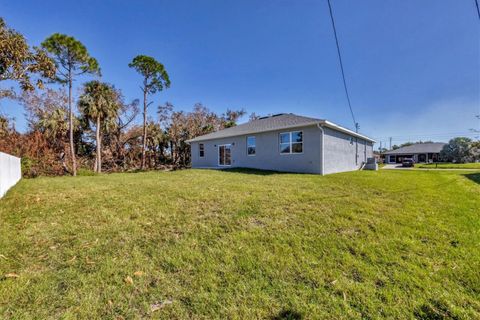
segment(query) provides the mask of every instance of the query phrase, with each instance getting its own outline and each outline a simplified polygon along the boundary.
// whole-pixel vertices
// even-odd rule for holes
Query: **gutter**
[[[326,120],[319,121],[321,122],[319,123],[322,124],[333,129],[341,132],[346,133],[352,136],[374,143],[377,141],[375,140],[363,135],[348,129]]]
[[[320,149],[321,154],[320,159],[321,157],[321,164],[320,168],[322,177],[324,174],[324,130],[321,124],[319,123],[317,123],[317,127],[320,129],[321,133],[321,145]]]

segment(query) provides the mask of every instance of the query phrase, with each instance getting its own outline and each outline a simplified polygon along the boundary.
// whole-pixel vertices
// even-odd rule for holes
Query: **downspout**
[[[320,156],[321,162],[320,171],[321,169],[321,174],[323,177],[324,173],[324,130],[320,123],[317,123],[317,127],[320,129],[321,133],[321,144],[320,149],[321,154]]]

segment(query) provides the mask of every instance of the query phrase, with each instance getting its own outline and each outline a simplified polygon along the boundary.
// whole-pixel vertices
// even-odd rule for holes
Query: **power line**
[[[477,12],[479,18],[480,20],[480,9],[478,0],[475,0],[475,1]]]
[[[359,125],[356,121],[353,110],[352,108],[350,99],[346,82],[345,74],[342,60],[340,48],[336,30],[335,22],[334,19],[331,5],[330,0],[327,0],[329,8],[329,11],[331,19],[334,34],[337,50],[341,71],[344,87],[349,107],[354,124],[357,133],[359,129]]]

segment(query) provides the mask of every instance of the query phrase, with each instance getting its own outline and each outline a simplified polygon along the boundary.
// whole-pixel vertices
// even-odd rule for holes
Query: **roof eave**
[[[198,142],[210,140],[214,140],[234,137],[236,136],[240,136],[257,133],[276,131],[280,130],[296,128],[317,125],[322,125],[330,128],[350,135],[356,137],[375,143],[375,140],[363,135],[338,125],[332,122],[325,120],[320,120],[316,121],[312,121],[311,123],[306,123],[269,129],[265,130],[261,130],[245,132],[241,134],[233,134],[220,137],[209,138],[207,135],[198,137],[190,139],[185,142],[189,144],[192,142]]]

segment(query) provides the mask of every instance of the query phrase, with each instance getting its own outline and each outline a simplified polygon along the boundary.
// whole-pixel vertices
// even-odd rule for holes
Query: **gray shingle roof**
[[[373,141],[371,138],[366,137],[334,124],[325,120],[301,116],[290,113],[286,114],[279,114],[261,118],[229,128],[214,132],[188,140],[187,142],[192,142],[201,141],[238,136],[262,132],[291,128],[320,124],[345,132],[349,134]]]
[[[435,142],[433,143],[419,143],[404,147],[395,150],[387,151],[383,154],[389,155],[390,154],[407,154],[428,153],[439,153],[446,144],[447,143]]]

